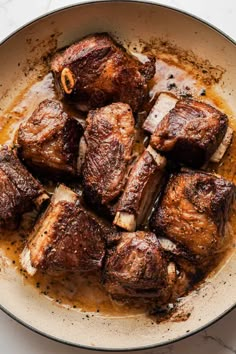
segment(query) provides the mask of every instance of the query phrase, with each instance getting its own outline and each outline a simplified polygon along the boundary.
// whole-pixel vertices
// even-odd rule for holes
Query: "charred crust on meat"
[[[0,220],[0,227],[7,227],[8,229],[12,229],[16,228],[22,214],[30,210],[35,206],[39,208],[44,201],[48,199],[48,196],[42,185],[31,175],[19,160],[14,149],[10,149],[7,145],[0,147]]]
[[[128,298],[134,298],[145,297],[150,298],[161,297],[163,296],[162,292],[165,291],[168,298],[167,290],[168,282],[167,267],[167,263],[163,255],[163,251],[155,235],[151,233],[139,232],[133,233],[122,233],[119,241],[108,253],[104,270],[104,286],[112,297],[117,299]]]
[[[128,103],[136,113],[148,95],[148,91],[147,82],[155,75],[155,59],[151,58],[147,63],[143,64],[126,52],[124,48],[116,43],[107,33],[98,33],[87,36],[78,42],[67,48],[64,52],[56,54],[51,63],[51,68],[54,74],[56,83],[56,87],[60,87],[66,98],[71,100],[82,110],[87,111],[91,109],[97,108],[113,102],[121,102]],[[64,77],[61,73],[66,69],[69,74],[69,88]]]
[[[68,177],[78,175],[77,166],[77,161],[79,153],[79,144],[83,129],[76,119],[72,118],[64,111],[61,102],[54,100],[43,100],[33,113],[30,118],[23,122],[20,126],[18,131],[17,140],[19,147],[19,155],[31,169],[42,175],[50,173],[52,177],[57,178],[60,176]]]
[[[128,180],[123,193],[118,202],[116,208],[116,216],[113,223],[129,231],[135,231],[141,224],[145,223],[155,200],[161,189],[163,183],[163,179],[165,171],[166,159],[157,153],[149,146],[143,153],[134,165],[129,175]]]
[[[85,200],[96,207],[112,205],[111,203],[119,196],[126,182],[126,176],[128,169],[128,165],[132,157],[132,153],[134,140],[134,119],[129,105],[122,103],[115,103],[88,113],[87,124],[84,136],[87,145],[85,159],[82,169],[82,174]]]
[[[178,173],[173,174],[170,178],[165,190],[152,216],[150,228],[159,235],[168,238],[181,246],[194,258],[196,262],[210,262],[215,253],[218,251],[224,241],[224,237],[225,225],[228,220],[230,208],[235,198],[235,188],[234,184],[218,176],[209,173],[184,169]]]
[[[105,252],[105,245],[115,232],[111,227],[89,211],[83,207],[78,196],[70,189],[61,184],[56,190],[50,204],[45,212],[37,222],[21,257],[21,261],[23,268],[27,270],[31,276],[39,269],[39,270],[54,274],[62,272],[71,271],[77,272],[82,274],[92,271],[97,272],[101,269]]]
[[[205,103],[187,99],[182,99],[177,102],[175,106],[161,121],[152,135],[150,143],[152,147],[163,153],[168,157],[192,167],[198,168],[202,166],[207,162],[218,147],[223,139],[227,129],[228,123],[228,119],[226,115],[215,108]]]

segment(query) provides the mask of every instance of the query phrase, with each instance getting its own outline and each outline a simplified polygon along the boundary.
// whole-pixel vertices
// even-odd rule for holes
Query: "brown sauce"
[[[19,262],[19,256],[24,246],[25,242],[34,222],[34,215],[29,214],[24,217],[19,230],[2,234],[0,239],[1,247],[6,255],[21,274],[22,278],[25,283],[30,283],[37,288],[40,294],[47,297],[50,301],[54,301],[61,306],[66,306],[82,311],[101,312],[110,316],[126,316],[144,312],[144,308],[134,308],[130,309],[130,306],[112,301],[95,277],[82,278],[75,275],[67,275],[59,277],[54,277],[44,274],[38,273],[33,277],[28,276],[25,271],[23,271]],[[203,78],[199,73],[199,68],[184,59],[179,56],[178,52],[173,53],[173,49],[165,49],[162,53],[157,55],[156,68],[156,74],[152,82],[150,89],[151,97],[160,91],[168,91],[183,97],[193,97],[207,102],[218,107],[228,115],[230,119],[230,125],[236,132],[236,120],[233,120],[232,113],[225,102],[214,91],[213,85],[216,81],[208,79],[203,75]],[[42,100],[55,97],[52,74],[48,74],[36,82],[15,99],[12,106],[4,116],[0,118],[5,123],[0,133],[0,144],[8,143],[14,143],[14,138],[15,132],[22,120],[28,117]],[[219,166],[215,165],[211,165],[209,169],[236,183],[236,139],[234,138],[230,147]],[[218,264],[222,264],[229,255],[232,248],[229,246],[233,243],[233,239],[236,229],[236,212],[232,210],[232,214],[229,226],[231,231],[224,249],[219,254]],[[143,147],[138,146],[139,140],[136,148],[137,152],[141,151]],[[138,56],[136,49],[131,48],[134,53]],[[150,49],[146,48],[148,54],[150,54]],[[143,134],[139,135],[143,138]]]

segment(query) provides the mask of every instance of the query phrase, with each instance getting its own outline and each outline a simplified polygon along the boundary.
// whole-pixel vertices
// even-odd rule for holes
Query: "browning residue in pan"
[[[229,108],[215,92],[214,85],[220,82],[225,69],[218,67],[212,67],[210,63],[197,58],[193,53],[188,53],[167,42],[156,40],[147,44],[141,42],[137,45],[133,44],[126,45],[134,55],[145,61],[148,55],[154,55],[156,59],[156,74],[149,87],[152,98],[157,92],[165,91],[177,94],[181,97],[188,97],[198,99],[217,107],[227,114],[230,119],[230,126],[236,131],[236,126]],[[141,313],[145,310],[139,306],[131,308],[127,305],[111,300],[98,281],[92,275],[85,278],[70,275],[55,277],[39,273],[31,279],[21,267],[18,260],[31,226],[35,216],[29,214],[24,218],[18,231],[8,232],[1,236],[1,247],[14,265],[20,272],[25,282],[29,282],[37,288],[39,292],[51,301],[55,301],[60,305],[67,306],[84,311],[99,312],[109,315],[125,315]],[[39,79],[17,97],[10,110],[4,113],[2,119],[5,123],[0,133],[0,144],[9,143],[14,144],[15,132],[22,120],[29,117],[37,104],[47,98],[55,98],[53,76],[49,73]],[[208,167],[208,171],[214,171],[232,182],[236,183],[236,139],[234,138],[229,149],[220,164],[212,164]],[[223,262],[231,250],[229,246],[236,229],[235,211],[234,211],[229,223],[229,243],[219,255],[219,261]],[[141,134],[136,142],[138,151],[143,150],[143,135]],[[50,192],[54,185],[50,182],[47,187]]]

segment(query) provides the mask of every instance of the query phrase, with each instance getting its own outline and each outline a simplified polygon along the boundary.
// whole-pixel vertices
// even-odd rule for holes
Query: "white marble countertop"
[[[236,309],[207,329],[191,337],[169,346],[153,350],[147,351],[144,353],[167,354],[225,354],[236,353]],[[88,353],[88,351],[70,347],[52,341],[32,332],[15,322],[3,313],[0,313],[0,354],[59,354]],[[45,13],[61,7],[79,2],[79,0],[42,0],[38,1],[26,0],[0,0],[0,41],[20,26]],[[158,3],[169,5],[187,11],[208,21],[218,27],[235,40],[236,40],[236,28],[235,24],[236,12],[236,4],[235,0],[226,0],[222,1],[216,0],[159,0]]]

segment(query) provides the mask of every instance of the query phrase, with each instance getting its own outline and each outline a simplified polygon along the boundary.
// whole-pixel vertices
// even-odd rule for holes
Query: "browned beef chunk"
[[[130,174],[124,191],[120,199],[116,208],[116,215],[113,223],[129,231],[135,231],[136,227],[140,226],[147,218],[153,206],[154,201],[160,191],[162,184],[164,171],[166,163],[166,159],[157,153],[149,146],[143,153],[133,167]]]
[[[115,103],[108,106],[89,112],[87,120],[87,126],[84,135],[87,147],[82,172],[85,198],[90,204],[97,205],[106,205],[119,196],[125,184],[128,165],[131,160],[134,137],[134,120],[131,109],[127,104],[119,103]]]
[[[105,239],[110,231],[109,227],[81,206],[78,196],[70,189],[62,185],[60,185],[55,192],[48,208],[37,223],[25,248],[21,256],[21,261],[22,265],[30,275],[34,275],[38,269],[51,273],[55,273],[63,271],[72,271],[81,273],[100,270],[105,253]]]
[[[210,158],[217,149],[225,135],[228,124],[228,119],[226,115],[210,105],[192,100],[181,100],[176,103],[174,108],[163,118],[157,126],[151,138],[150,143],[152,147],[165,154],[169,157],[175,160],[193,167],[200,167],[210,159]]]
[[[5,227],[8,229],[12,229],[17,226],[17,222],[21,214],[30,210],[34,205],[40,206],[44,200],[48,199],[48,196],[41,185],[26,169],[17,158],[15,152],[6,146],[2,146],[0,149],[0,227]]]
[[[137,111],[148,94],[147,81],[153,77],[155,72],[155,67],[153,59],[145,64],[141,64],[137,59],[131,56],[106,33],[90,35],[68,48],[63,52],[56,55],[52,60],[51,67],[58,87],[67,97],[71,98],[76,102],[79,109],[86,111],[114,102],[121,102],[128,103],[131,107],[133,111]]]
[[[76,175],[77,171],[77,162],[79,147],[79,140],[82,132],[81,127],[75,119],[71,117],[64,111],[61,103],[54,100],[45,100],[39,104],[38,108],[33,113],[30,118],[21,124],[18,133],[18,144],[21,146],[19,151],[21,156],[27,165],[34,168],[41,174],[51,172],[50,177],[61,175]]]
[[[211,260],[215,253],[223,246],[225,239],[224,235],[225,231],[225,225],[228,219],[230,208],[233,202],[235,193],[235,187],[232,183],[212,174],[198,171],[184,170],[179,173],[172,175],[168,183],[161,200],[152,217],[151,224],[151,228],[160,236],[166,237],[173,241],[183,248],[192,260],[203,263]]]
[[[175,268],[170,267],[168,273],[168,263],[164,257],[162,249],[159,242],[153,233],[139,231],[134,233],[121,233],[119,241],[109,252],[106,260],[104,274],[104,284],[107,291],[115,298],[121,300],[127,298],[164,298],[167,302],[171,295],[170,286],[175,280]]]

